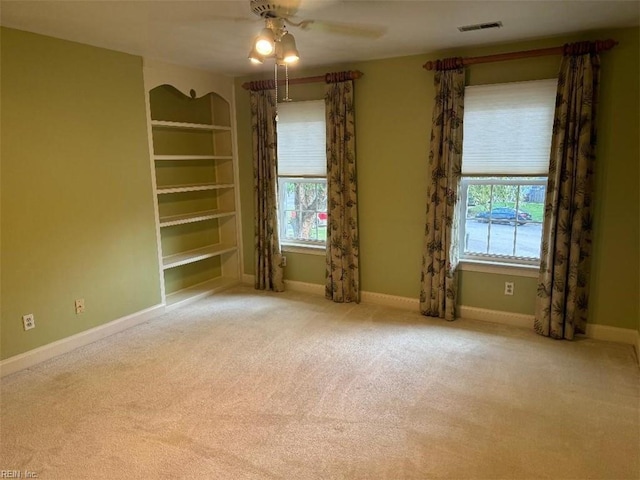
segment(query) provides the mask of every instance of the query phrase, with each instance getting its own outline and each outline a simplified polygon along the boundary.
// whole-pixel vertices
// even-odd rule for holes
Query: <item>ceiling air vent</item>
[[[461,32],[465,32],[477,30],[482,30],[486,29],[499,28],[503,26],[501,21],[496,22],[482,23],[480,24],[461,26],[457,28]]]

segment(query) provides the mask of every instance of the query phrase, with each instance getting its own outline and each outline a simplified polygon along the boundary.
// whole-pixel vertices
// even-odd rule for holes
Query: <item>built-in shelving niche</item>
[[[239,264],[237,220],[235,199],[237,184],[234,173],[230,108],[226,101],[214,93],[197,98],[187,97],[171,86],[165,85],[150,90],[150,108],[157,197],[166,301],[168,306],[175,305],[239,281]]]

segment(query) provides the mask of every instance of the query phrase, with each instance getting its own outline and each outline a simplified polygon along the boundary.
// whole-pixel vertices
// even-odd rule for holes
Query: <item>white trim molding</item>
[[[586,335],[589,338],[605,341],[628,344],[633,346],[637,345],[638,332],[635,330],[596,324],[587,324]]]
[[[0,362],[0,378],[35,365],[58,356],[140,324],[165,313],[165,304],[159,304],[90,329],[8,358]]]
[[[534,315],[529,315],[503,311],[491,310],[466,306],[458,306],[459,318],[482,321],[533,329],[534,321]],[[639,334],[636,330],[622,328],[596,324],[587,324],[586,337],[601,341],[607,341],[626,344],[634,346],[638,349]]]
[[[596,324],[587,324],[586,337],[598,340],[620,343],[630,345],[634,351],[639,368],[640,366],[640,332],[633,329],[627,329]]]
[[[398,308],[418,312],[419,310],[419,300],[416,298],[404,297],[372,292],[361,291],[361,302],[368,303]],[[292,291],[295,291],[325,296],[325,285],[312,283],[289,280],[285,280],[285,286]],[[244,284],[254,285],[254,275],[244,274],[242,278]]]
[[[229,77],[208,71],[154,60],[144,57],[143,62],[144,84],[147,92],[160,85],[167,84],[171,85],[190,98],[190,89],[194,89],[198,98],[210,92],[215,92],[226,100],[231,106],[233,101],[234,85],[233,81],[229,82]]]
[[[523,328],[533,329],[534,315],[486,309],[476,307],[460,305],[457,309],[459,318],[500,324]],[[634,346],[639,365],[640,365],[640,332],[635,330],[588,323],[586,337],[597,340],[627,344]],[[362,291],[361,296],[362,302],[404,309],[419,312],[419,299],[415,298],[395,296],[374,292],[368,292]],[[314,294],[324,295],[324,285],[285,280],[285,285],[291,290]],[[243,283],[253,285],[254,281],[254,275],[243,274]]]
[[[326,246],[324,245],[319,246],[311,245],[285,244],[283,244],[281,248],[283,253],[293,253],[311,255],[322,256],[326,256]]]
[[[534,316],[530,315],[504,311],[492,310],[468,306],[459,305],[457,309],[460,318],[513,326],[523,328],[533,328]]]
[[[300,292],[324,296],[325,290],[325,286],[319,284],[296,281],[288,280],[284,281],[286,287],[290,290]],[[244,284],[253,286],[255,281],[255,276],[250,274],[243,274],[242,279],[242,283]]]
[[[460,271],[465,271],[486,273],[510,276],[536,278],[539,276],[539,267],[531,265],[517,265],[505,263],[467,259],[460,259],[458,267]]]
[[[374,292],[361,291],[361,302],[413,311],[419,312],[419,300],[416,298],[404,297]],[[294,291],[316,294],[323,296],[325,295],[325,285],[288,280],[285,280],[285,286]]]
[[[290,290],[295,291],[313,294],[319,295],[324,297],[325,293],[325,286],[320,284],[288,280],[285,280],[285,286],[289,288]]]
[[[312,283],[288,280],[284,280],[285,286],[288,290],[324,296],[325,290],[324,285]],[[255,282],[255,276],[250,274],[243,274],[242,279],[242,283],[244,284],[253,286]]]
[[[385,294],[374,292],[361,291],[361,302],[391,307],[418,312],[420,307],[420,303],[418,298],[405,297]]]

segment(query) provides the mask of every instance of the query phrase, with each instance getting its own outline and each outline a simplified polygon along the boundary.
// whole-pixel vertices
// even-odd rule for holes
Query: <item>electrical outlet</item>
[[[504,295],[514,295],[514,282],[505,282],[505,286]]]
[[[84,299],[79,299],[75,300],[75,313],[78,314],[84,313],[85,309],[85,306]]]
[[[32,314],[27,314],[22,316],[23,325],[25,331],[35,328],[35,322],[34,315]]]
[[[287,258],[286,256],[282,256],[281,259],[281,265],[282,267],[286,267],[287,265]]]

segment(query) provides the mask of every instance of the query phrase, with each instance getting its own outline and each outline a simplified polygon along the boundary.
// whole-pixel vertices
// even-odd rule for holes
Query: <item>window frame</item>
[[[500,177],[492,176],[482,177],[477,175],[461,176],[460,187],[460,219],[459,223],[458,252],[460,261],[478,264],[499,265],[514,267],[538,268],[540,264],[540,258],[493,254],[471,253],[465,252],[466,238],[466,226],[468,206],[468,186],[473,185],[516,185],[520,186],[541,185],[547,188],[548,182],[548,176],[508,176]],[[494,222],[488,221],[487,245],[490,246],[491,236],[491,226]],[[514,224],[514,249],[517,242],[518,223]],[[519,199],[517,199],[515,209],[519,211]],[[489,204],[489,211],[492,211],[492,197]],[[542,229],[539,243],[542,244]]]
[[[327,189],[326,158],[326,107],[324,99],[320,99],[302,100],[298,102],[286,103],[281,107],[290,106],[300,106],[301,110],[293,109],[290,113],[300,115],[300,122],[312,120],[318,123],[322,122],[322,130],[314,130],[315,134],[310,134],[312,139],[322,140],[322,148],[314,149],[308,149],[308,141],[304,146],[304,154],[301,158],[307,161],[311,158],[315,161],[311,164],[322,168],[310,171],[305,169],[299,170],[286,162],[286,174],[281,174],[279,157],[277,161],[278,165],[277,190],[278,194],[277,213],[279,240],[283,251],[307,254],[326,255],[326,241],[310,240],[294,240],[286,238],[287,226],[285,204],[284,183],[288,181],[294,181],[312,183],[324,183]],[[296,153],[299,146],[293,145],[291,151],[283,153],[282,156],[288,159],[293,155],[298,160],[300,158]],[[315,105],[313,112],[307,109],[307,113],[311,112],[309,116],[302,115],[305,107],[298,104]],[[280,121],[276,125],[278,140],[278,147],[280,147]],[[286,121],[287,125],[299,126],[296,121]],[[296,138],[306,137],[306,134],[298,132]],[[325,209],[321,212],[328,212],[328,204],[325,204]],[[313,157],[304,156],[310,153]],[[318,210],[316,210],[316,224]]]
[[[471,224],[467,225],[469,187],[474,184],[492,186],[488,212],[493,212],[497,193],[492,189],[497,185],[532,186],[541,185],[548,189],[548,164],[552,138],[558,78],[545,79],[466,86],[465,111],[463,122],[464,135],[459,192],[459,217],[457,225],[459,232],[457,251],[460,263],[466,266],[468,270],[510,270],[526,276],[539,269],[544,226],[544,198],[540,229],[540,244],[536,257],[519,256],[515,253],[533,254],[534,237],[518,234],[518,218],[487,218],[486,238],[481,240],[484,230],[480,236],[469,237],[468,232],[472,230]],[[521,189],[512,206],[518,213],[523,198]],[[468,240],[473,240],[473,246],[486,252],[466,252]],[[496,227],[498,223],[514,223],[513,230]],[[486,253],[491,251],[508,251],[512,254]],[[513,135],[504,138],[504,131],[513,131]],[[492,235],[492,226],[501,233]],[[510,237],[505,245],[503,236]],[[536,211],[536,221],[540,214]]]
[[[299,183],[315,183],[327,185],[327,176],[306,176],[278,175],[278,226],[280,243],[285,250],[290,251],[294,251],[297,249],[307,249],[320,250],[324,253],[326,249],[326,240],[322,241],[310,240],[295,240],[287,239],[286,236],[285,200],[285,196],[280,193],[283,191],[283,183],[288,182],[295,181]],[[325,211],[320,211],[316,210],[316,213],[328,212],[327,205],[325,205]],[[299,251],[299,253],[311,253],[307,252]]]

